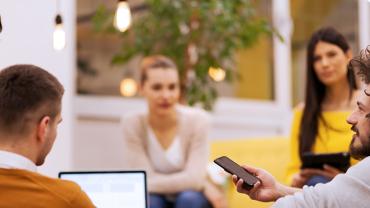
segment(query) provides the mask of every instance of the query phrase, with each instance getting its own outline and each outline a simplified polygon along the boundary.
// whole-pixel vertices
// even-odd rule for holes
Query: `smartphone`
[[[222,156],[214,160],[215,163],[221,167],[227,172],[233,175],[235,175],[239,178],[243,179],[244,182],[243,187],[244,188],[248,190],[252,188],[257,181],[259,181],[259,179],[257,177],[250,173],[246,171],[246,170],[226,156]]]

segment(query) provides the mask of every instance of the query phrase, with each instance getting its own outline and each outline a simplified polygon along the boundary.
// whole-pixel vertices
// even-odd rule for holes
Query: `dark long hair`
[[[329,27],[325,27],[315,32],[312,36],[309,42],[307,49],[307,65],[305,101],[305,105],[301,122],[299,137],[299,152],[301,157],[303,153],[312,151],[312,146],[314,145],[316,137],[318,133],[318,128],[319,120],[323,121],[326,126],[328,127],[324,120],[322,116],[322,103],[325,97],[326,93],[326,87],[318,78],[315,72],[314,67],[314,51],[318,42],[322,41],[328,43],[333,44],[339,47],[345,54],[350,49],[349,45],[344,36],[337,31],[333,28]],[[347,70],[347,80],[349,84],[350,88],[350,95],[349,99],[351,99],[353,90],[357,88],[355,79],[354,74],[352,70]]]

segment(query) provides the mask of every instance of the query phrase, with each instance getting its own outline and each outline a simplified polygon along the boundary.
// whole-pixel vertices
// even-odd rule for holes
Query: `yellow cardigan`
[[[319,121],[318,135],[315,142],[313,146],[313,152],[317,153],[321,153],[342,152],[348,151],[351,140],[354,133],[350,130],[351,126],[345,122],[351,111],[327,111],[322,113],[323,117],[329,126],[334,128],[326,128],[322,121]],[[288,163],[287,172],[286,183],[291,184],[293,175],[299,172],[301,164],[301,161],[299,155],[299,132],[301,120],[303,113],[303,111],[299,109],[295,109],[291,128],[290,151],[290,162]],[[351,159],[351,163],[352,165],[356,162]]]

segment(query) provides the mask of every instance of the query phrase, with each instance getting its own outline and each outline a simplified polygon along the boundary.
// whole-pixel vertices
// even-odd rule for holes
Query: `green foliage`
[[[273,30],[267,21],[257,16],[256,11],[250,0],[146,0],[147,10],[133,14],[134,18],[131,28],[124,33],[120,34],[122,38],[122,49],[112,59],[113,64],[122,64],[138,55],[163,54],[173,59],[178,64],[182,85],[186,85],[185,100],[191,105],[201,103],[205,109],[212,109],[213,104],[217,97],[217,93],[213,82],[208,76],[209,66],[220,67],[226,71],[226,80],[231,81],[235,79],[235,70],[233,70],[234,54],[237,50],[249,47],[258,40],[261,34],[271,34]],[[112,31],[112,13],[101,7],[97,12],[94,18],[95,27],[99,30]],[[189,52],[189,48],[193,48],[193,52]]]

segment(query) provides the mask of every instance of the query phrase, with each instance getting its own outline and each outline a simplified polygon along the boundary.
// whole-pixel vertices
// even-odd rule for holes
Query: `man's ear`
[[[44,116],[38,124],[37,127],[37,138],[39,141],[43,141],[47,133],[49,124],[50,122],[50,117],[48,116]]]

